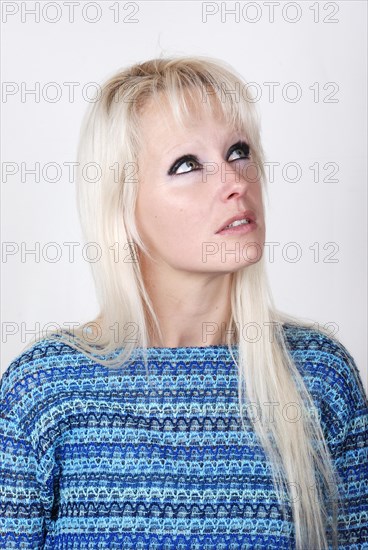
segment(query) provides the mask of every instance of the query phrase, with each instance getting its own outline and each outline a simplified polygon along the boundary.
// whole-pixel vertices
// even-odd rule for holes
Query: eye
[[[236,158],[234,159],[229,158],[234,154],[234,153],[241,156],[238,158],[242,158],[249,159],[250,157],[250,150],[249,145],[248,145],[244,142],[239,142],[237,143],[231,147],[229,155],[228,160],[232,161],[233,160],[237,160]]]
[[[191,155],[186,155],[184,156],[179,158],[173,165],[170,169],[168,173],[169,175],[178,174],[188,173],[198,169],[195,168],[196,164],[197,166],[199,165],[199,161],[198,160],[195,156]],[[190,169],[182,169],[181,167],[186,165]]]

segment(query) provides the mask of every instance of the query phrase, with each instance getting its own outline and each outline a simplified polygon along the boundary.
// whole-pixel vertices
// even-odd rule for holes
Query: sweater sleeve
[[[33,376],[23,370],[25,363],[14,361],[4,374],[0,382],[0,547],[8,549],[18,548],[40,549],[44,547],[44,542],[47,530],[47,523],[51,516],[53,500],[53,490],[51,477],[45,475],[40,465],[35,448],[38,439],[37,432],[31,420],[31,412],[34,408],[31,401],[30,380]]]
[[[368,549],[368,403],[359,372],[353,359],[342,345],[342,352],[338,360],[334,364],[337,368],[332,369],[326,383],[327,388],[324,400],[329,419],[329,427],[327,440],[335,467],[340,478],[338,486],[342,506],[338,514],[338,550],[357,550]]]

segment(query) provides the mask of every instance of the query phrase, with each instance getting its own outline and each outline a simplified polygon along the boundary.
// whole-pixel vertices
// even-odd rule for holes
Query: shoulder
[[[330,336],[317,329],[303,326],[284,324],[283,329],[287,346],[290,353],[297,364],[301,372],[307,375],[313,373],[327,376],[332,380],[354,386],[359,385],[363,390],[360,374],[354,359],[346,347],[336,337]]]
[[[338,338],[327,334],[321,330],[303,325],[296,325],[285,323],[283,326],[283,332],[291,350],[306,350],[319,352],[339,356],[350,356],[345,346],[340,342]]]
[[[17,355],[7,367],[0,381],[0,396],[1,412],[4,417],[19,414],[24,410],[24,415],[42,397],[47,401],[47,396],[54,392],[59,382],[75,375],[80,366],[87,363],[89,359],[80,352],[61,340],[50,338],[45,338],[34,343]]]
[[[360,373],[354,359],[345,346],[335,337],[330,336],[317,329],[300,326],[284,324],[283,329],[286,343],[289,351],[298,369],[320,412],[326,430],[332,430],[338,438],[342,439],[346,436],[349,424],[355,424],[355,428],[366,426],[368,404]]]
[[[364,390],[360,374],[354,359],[345,346],[335,337],[330,336],[317,329],[303,326],[289,325],[284,324],[283,329],[286,343],[289,351],[302,375],[309,377],[313,376],[321,379],[333,386],[339,385],[345,387],[349,387],[353,392],[358,390],[364,394]]]
[[[1,379],[2,384],[9,382],[14,377],[18,378],[42,371],[46,371],[50,367],[55,366],[61,363],[66,355],[73,357],[79,352],[60,339],[45,338],[37,341],[30,345],[16,356],[7,367]]]

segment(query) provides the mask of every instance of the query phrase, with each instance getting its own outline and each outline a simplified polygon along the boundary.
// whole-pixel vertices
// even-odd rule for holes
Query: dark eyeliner
[[[248,157],[250,153],[250,148],[248,144],[246,142],[242,141],[238,141],[237,143],[230,147],[228,155],[230,156],[233,151],[237,149],[241,149],[245,152]]]
[[[171,167],[168,172],[168,175],[174,175],[176,171],[182,163],[186,162],[187,161],[193,161],[199,164],[199,162],[198,158],[194,155],[184,155],[177,159]],[[177,174],[180,175],[182,174]]]

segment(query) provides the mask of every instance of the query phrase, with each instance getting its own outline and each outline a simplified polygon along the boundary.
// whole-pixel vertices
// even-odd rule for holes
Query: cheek
[[[259,181],[260,175],[258,167],[253,163],[250,163],[245,165],[243,169],[242,174],[248,182],[255,185],[260,185]]]
[[[254,203],[254,206],[258,209],[259,213],[263,212],[264,204],[263,206],[263,201],[262,186],[261,182],[258,180],[254,182],[250,181],[248,191]]]
[[[182,194],[179,189],[170,193],[167,189],[164,193],[162,187],[157,194],[143,185],[138,191],[135,213],[138,231],[143,241],[150,249],[166,257],[176,258],[179,263],[189,254],[196,256],[201,254],[202,244],[208,237],[208,226],[205,221],[208,217],[208,209],[199,207],[200,204],[206,204],[206,197],[199,197],[198,193],[190,194],[186,191]]]
[[[162,196],[158,197],[153,194],[142,193],[137,197],[136,218],[138,230],[144,242],[152,247],[160,249],[164,245],[180,242],[185,234],[185,230],[188,225],[188,218],[186,214],[186,209],[173,206],[164,200]]]

